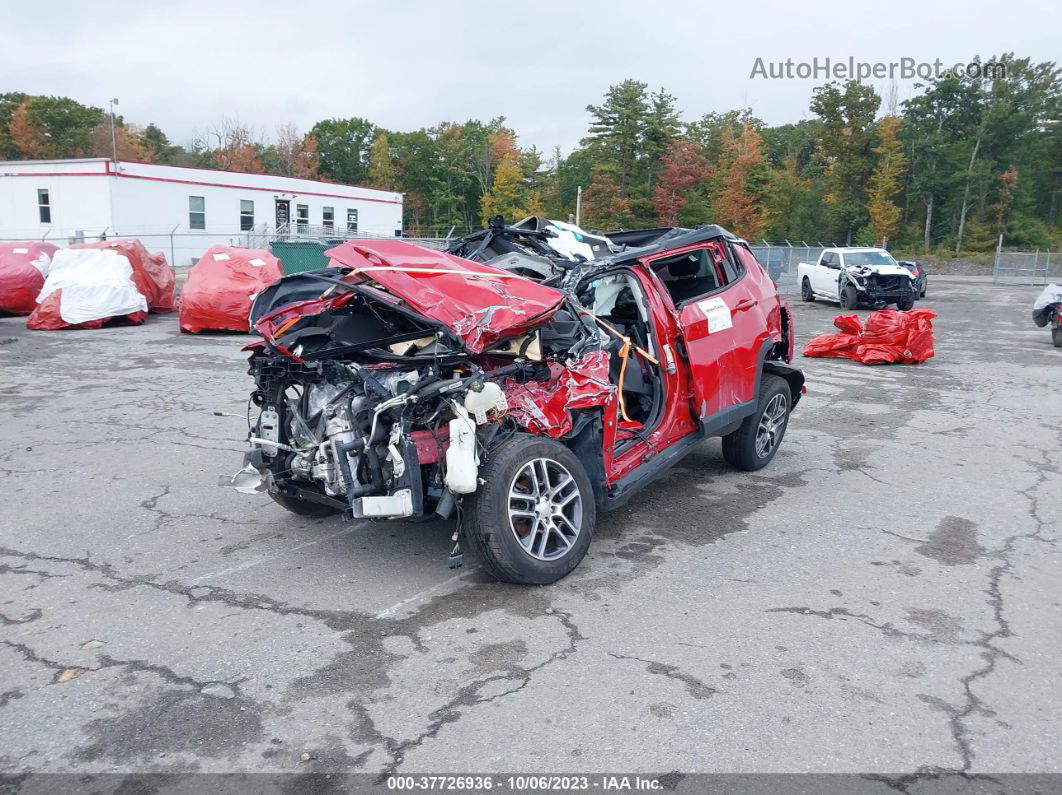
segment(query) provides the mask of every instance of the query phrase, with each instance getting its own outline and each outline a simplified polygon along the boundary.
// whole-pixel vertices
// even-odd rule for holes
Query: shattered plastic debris
[[[931,310],[912,310],[908,311],[875,311],[869,315],[864,326],[857,315],[838,316],[833,323],[841,333],[820,335],[809,342],[803,351],[804,356],[822,358],[847,358],[869,365],[895,363],[911,364],[926,361],[934,356],[932,319],[938,315]]]
[[[283,276],[280,261],[268,251],[220,246],[215,246],[208,250],[191,269],[181,295],[179,317],[181,331],[196,333],[206,330],[249,332],[249,314],[254,296]]]

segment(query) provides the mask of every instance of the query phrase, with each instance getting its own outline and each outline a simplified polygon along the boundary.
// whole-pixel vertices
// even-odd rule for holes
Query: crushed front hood
[[[858,265],[854,266],[846,266],[848,270],[855,272],[860,272],[865,269],[868,273],[873,273],[882,276],[903,276],[912,278],[912,272],[903,266],[895,265],[881,265],[863,266]]]
[[[359,240],[346,242],[325,252],[333,261],[354,269],[344,280],[357,279],[375,283],[425,317],[449,328],[462,339],[469,352],[478,353],[499,340],[518,335],[549,320],[566,298],[562,292],[500,269],[398,240]]]

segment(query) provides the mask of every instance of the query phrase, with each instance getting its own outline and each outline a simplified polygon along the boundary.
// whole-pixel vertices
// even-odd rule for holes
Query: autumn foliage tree
[[[48,149],[48,143],[41,129],[32,122],[29,116],[28,102],[23,102],[12,111],[8,127],[9,136],[13,147],[23,159],[36,159],[50,156]]]
[[[653,192],[653,203],[658,223],[664,226],[673,226],[679,223],[680,211],[689,203],[691,192],[698,186],[706,183],[711,173],[709,163],[700,150],[699,146],[693,141],[680,139],[670,143],[662,159],[663,166]]]
[[[95,157],[103,157],[110,158],[117,154],[117,159],[122,161],[143,162],[155,162],[153,152],[144,145],[141,137],[143,132],[137,128],[119,121],[115,124],[113,140],[110,119],[96,125],[90,136],[90,154]]]
[[[764,160],[762,152],[762,138],[753,124],[746,124],[738,136],[728,129],[723,134],[723,156],[721,186],[715,205],[716,221],[741,237],[748,239],[757,239],[761,237],[766,223],[765,206],[762,200],[766,191]]]
[[[316,139],[313,134],[301,135],[293,124],[286,124],[277,128],[276,142],[269,148],[270,172],[278,175],[317,180],[320,163]]]
[[[894,201],[901,189],[907,163],[900,138],[901,118],[893,115],[884,117],[878,124],[879,145],[871,150],[879,157],[869,180],[867,190],[867,209],[869,216],[869,228],[871,237],[874,243],[895,238],[899,229],[902,211]]]
[[[508,223],[517,220],[525,214],[522,204],[522,192],[523,172],[520,167],[517,157],[513,152],[504,155],[497,167],[490,190],[483,197],[481,203],[482,222],[485,226],[489,218],[500,214]]]
[[[266,169],[260,160],[251,129],[235,120],[224,119],[211,126],[207,134],[210,160],[213,166],[219,169],[248,173],[265,173]]]
[[[616,176],[608,170],[601,169],[595,173],[590,187],[583,193],[581,223],[586,226],[607,230],[623,228],[630,223],[632,219],[629,201],[624,195]]]

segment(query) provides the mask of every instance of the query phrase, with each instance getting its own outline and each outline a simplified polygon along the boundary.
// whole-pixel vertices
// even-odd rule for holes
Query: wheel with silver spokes
[[[785,395],[781,393],[777,393],[772,397],[760,416],[755,442],[755,448],[758,457],[763,458],[767,457],[774,451],[781,439],[781,432],[785,426],[788,414],[788,401]]]
[[[767,465],[777,452],[785,433],[792,404],[789,385],[783,377],[765,372],[761,379],[756,410],[742,421],[738,429],[722,438],[722,452],[727,462],[736,468],[747,471],[755,471]]]
[[[531,584],[547,584],[559,580],[575,568],[584,556],[591,540],[596,515],[593,489],[579,459],[564,445],[551,439],[519,434],[490,451],[480,468],[479,489],[465,498],[464,538],[490,574],[504,581]]]
[[[525,552],[534,558],[546,561],[560,558],[576,543],[582,528],[582,498],[574,477],[563,465],[553,459],[535,458],[521,467],[512,480],[509,491],[509,526]]]

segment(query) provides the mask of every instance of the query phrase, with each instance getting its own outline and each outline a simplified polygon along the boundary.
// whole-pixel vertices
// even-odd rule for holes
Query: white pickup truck
[[[898,263],[885,249],[840,247],[824,249],[816,263],[798,263],[798,276],[803,300],[812,302],[818,298],[839,302],[843,309],[855,309],[862,303],[878,309],[893,303],[901,310],[910,310],[919,294],[916,274]]]

